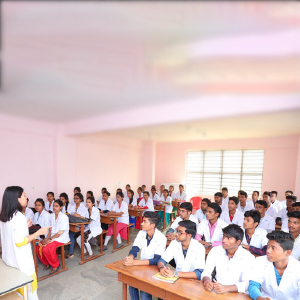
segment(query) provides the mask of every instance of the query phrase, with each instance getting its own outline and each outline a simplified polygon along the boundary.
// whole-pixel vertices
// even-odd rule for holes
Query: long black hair
[[[23,210],[22,206],[21,205],[18,200],[22,195],[23,191],[24,191],[22,187],[16,186],[10,186],[5,189],[3,196],[2,205],[0,216],[0,221],[5,222],[7,222],[11,220],[14,214],[18,212],[18,211],[22,212]]]

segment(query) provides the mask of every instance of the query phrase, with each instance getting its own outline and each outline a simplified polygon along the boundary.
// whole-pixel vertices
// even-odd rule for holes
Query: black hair
[[[10,221],[13,217],[13,215],[19,211],[21,212],[24,210],[18,200],[22,195],[23,191],[24,191],[22,187],[16,186],[10,186],[5,189],[3,196],[1,211],[0,216],[0,221],[5,222],[3,223]]]
[[[57,203],[61,208],[63,206],[63,202],[61,200],[57,199],[58,200],[54,200],[54,203]]]
[[[103,190],[103,192],[108,190],[106,189],[108,188],[104,187],[101,189],[101,193]]]
[[[182,187],[184,190],[184,188],[183,184],[179,184],[179,187]]]
[[[258,197],[259,195],[259,191],[255,190],[254,192],[253,190],[253,193],[257,193]]]
[[[292,250],[294,245],[294,239],[292,235],[283,231],[279,230],[281,231],[273,231],[267,234],[267,238],[270,240],[273,240],[278,243],[282,247],[283,251],[290,250]]]
[[[248,196],[247,192],[246,192],[242,190],[240,192],[240,196],[245,196],[246,199]]]
[[[278,193],[277,192],[277,191],[271,191],[271,194],[275,194],[277,198]]]
[[[126,187],[131,187],[130,184],[126,184]]]
[[[293,191],[289,190],[288,190],[284,193],[291,193],[289,194],[293,195]]]
[[[83,195],[80,193],[75,193],[74,197],[77,196],[80,198],[81,202],[83,202]]]
[[[228,191],[227,187],[223,187],[222,190],[223,191],[227,191],[228,193]]]
[[[296,202],[292,204],[292,207],[300,207],[300,202]]]
[[[297,203],[297,196],[292,196],[295,198],[293,199],[295,203],[296,201]]]
[[[141,186],[146,188],[146,185],[144,184]]]
[[[152,186],[151,189],[152,190],[156,191],[156,187],[154,186]]]
[[[265,208],[269,207],[268,206],[266,201],[264,200],[257,200],[255,204],[257,204],[261,205]]]
[[[124,195],[122,191],[121,192],[117,192],[116,195],[117,196],[118,195],[122,198],[124,198]]]
[[[94,196],[94,195],[92,191],[87,191],[87,194],[90,194],[93,198]]]
[[[179,226],[185,227],[185,231],[187,234],[191,234],[192,236],[192,238],[194,238],[197,232],[197,230],[196,223],[192,221],[188,220],[183,220],[178,223],[178,227]]]
[[[128,192],[132,194],[132,198],[129,198],[129,204],[132,204],[133,201],[134,191],[130,189],[126,192]]]
[[[247,210],[244,214],[245,219],[247,217],[251,217],[254,221],[254,223],[258,223],[259,224],[261,219],[261,215],[259,211],[253,209],[248,211]]]
[[[208,207],[212,208],[215,212],[216,213],[220,214],[218,216],[219,219],[222,212],[222,209],[221,208],[217,203],[213,202],[209,204]]]
[[[239,204],[239,200],[238,197],[232,196],[234,197],[229,197],[229,202],[230,200],[233,201],[237,206]]]
[[[89,200],[94,204],[95,204],[95,199],[92,195],[92,197],[88,197],[86,200],[90,199]]]
[[[159,215],[155,212],[149,211],[145,211],[144,216],[142,217],[149,219],[150,224],[155,224],[155,229],[159,223],[161,219]]]
[[[140,190],[142,193],[142,187],[138,187],[137,191],[138,190]]]
[[[202,202],[206,202],[208,206],[211,202],[211,200],[207,198],[203,198],[202,201]]]
[[[118,192],[122,192],[122,189],[121,188],[117,188],[116,193]]]
[[[163,184],[159,187],[165,187],[165,185]]]
[[[180,204],[180,208],[186,209],[188,211],[192,212],[193,208],[193,207],[192,203],[188,202],[184,202]]]
[[[166,189],[164,189],[163,192],[165,192],[165,190],[168,194],[169,197],[169,191]]]
[[[223,196],[221,192],[218,192],[213,195],[216,196],[217,196],[222,198]]]
[[[54,198],[54,193],[53,192],[49,192],[48,191],[47,196],[50,195],[52,195]]]
[[[65,193],[61,193],[59,197],[62,197],[66,199],[66,203],[65,206],[66,212],[69,204],[69,199],[67,194]]]
[[[110,194],[107,190],[106,190],[102,193],[108,195],[109,198]]]
[[[81,188],[80,187],[76,187],[75,186],[74,191],[77,190],[80,194],[81,192]]]
[[[296,196],[288,195],[286,198],[286,200],[291,199],[293,202],[294,204],[297,200],[297,197]]]
[[[270,192],[266,191],[262,194],[265,195],[266,195],[270,196]]]
[[[290,218],[295,218],[300,219],[300,211],[293,211],[295,212],[291,212],[287,213],[287,216]]]
[[[172,184],[171,186],[170,184],[169,189],[172,187],[174,190],[174,186]]]
[[[240,240],[242,243],[244,236],[244,232],[238,225],[234,224],[231,224],[221,230],[223,231],[223,234],[225,234],[229,237],[232,237],[236,239],[236,241]]]
[[[146,195],[150,196],[149,192],[148,191],[144,191],[143,194],[143,195],[147,194]]]
[[[35,202],[35,204],[38,202],[42,204],[43,207],[45,207],[45,203],[43,199],[41,198],[37,198]]]

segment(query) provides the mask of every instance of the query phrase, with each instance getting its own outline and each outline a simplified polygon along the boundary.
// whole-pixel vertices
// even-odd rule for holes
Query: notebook
[[[179,277],[167,277],[169,278],[161,276],[159,272],[152,276],[153,278],[158,280],[170,283],[173,283],[179,279]]]

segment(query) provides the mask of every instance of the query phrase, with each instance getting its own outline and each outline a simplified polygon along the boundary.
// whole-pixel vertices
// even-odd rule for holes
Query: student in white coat
[[[222,203],[228,204],[229,200],[228,190],[227,187],[223,187],[222,190]]]
[[[95,204],[98,208],[100,204],[100,203],[103,198],[103,193],[108,190],[106,189],[108,188],[104,187],[101,189],[101,194],[99,198],[96,200],[96,204]]]
[[[166,189],[165,188],[163,195],[160,200],[160,201],[162,204],[166,204],[165,211],[165,222],[166,228],[169,224],[170,220],[170,218],[173,208],[172,203],[172,199],[169,195],[169,191]],[[161,219],[160,224],[159,222],[158,228],[162,228],[163,226],[163,219],[164,211],[158,211],[159,216],[160,214]]]
[[[142,230],[140,230],[127,257],[123,261],[123,265],[128,267],[132,266],[151,265],[157,265],[159,259],[160,259],[166,248],[166,238],[156,227],[160,221],[160,217],[157,213],[150,211],[145,211],[142,226]],[[129,292],[132,300],[138,300],[140,299],[145,300],[152,299],[151,294],[141,291],[139,296],[139,289],[129,286]],[[136,259],[137,255],[141,250],[140,260]],[[144,196],[146,192],[145,190]]]
[[[255,260],[255,257],[241,246],[241,243],[244,237],[244,232],[237,224],[231,224],[223,229],[223,234],[222,245],[213,248],[209,253],[206,260],[206,265],[202,275],[202,279],[205,289],[210,292],[213,290],[217,293],[237,292],[242,293],[247,292],[249,283],[249,272]],[[215,269],[217,275],[212,279],[212,274]]]
[[[294,239],[291,234],[280,231],[273,231],[272,233],[268,233],[267,238],[269,239],[268,244],[267,255],[262,257],[257,257],[251,272],[249,286],[249,295],[251,299],[260,300],[264,299],[281,300],[296,300],[300,299],[300,262],[291,256],[294,242]]]
[[[32,224],[34,219],[34,214],[31,208],[28,207],[28,203],[29,201],[27,198],[27,202],[26,207],[23,208],[23,213],[25,216],[28,222],[28,220],[31,220]]]
[[[160,191],[158,191],[158,194],[159,200],[163,197],[163,193],[165,189],[165,185],[161,185],[160,187]]]
[[[259,191],[253,191],[252,194],[252,201],[254,208],[255,206],[255,204],[258,199],[259,201]]]
[[[258,255],[265,255],[266,253],[267,245],[268,241],[266,237],[267,233],[266,230],[257,227],[260,221],[261,217],[260,213],[256,210],[251,210],[244,213],[244,220],[243,227],[245,234],[244,238],[242,242],[242,247],[243,247],[248,250],[252,253]]]
[[[266,215],[268,215],[274,218],[275,219],[277,218],[278,212],[277,208],[276,208],[272,206],[271,205],[270,197],[271,193],[267,191],[266,190],[263,194],[263,200],[267,202],[267,208]]]
[[[274,207],[277,211],[278,213],[283,207],[283,206],[281,202],[282,201],[277,200],[277,195],[278,195],[277,191],[271,191],[270,194],[270,202],[272,207]]]
[[[139,205],[139,203],[143,198],[142,186],[141,188],[140,186],[137,190],[137,193],[135,197],[134,198],[134,205],[132,206]]]
[[[188,202],[182,202],[179,209],[179,217],[176,218],[166,233],[167,240],[173,241],[176,237],[176,232],[175,232],[179,225],[179,223],[180,221],[189,220],[195,223],[197,227],[198,223],[198,221],[197,219],[192,213],[193,208],[192,203]]]
[[[289,232],[293,237],[295,241],[294,244],[293,248],[292,253],[291,255],[297,260],[299,261],[300,259],[300,213],[299,211],[295,211],[295,212],[288,213],[288,226]]]
[[[244,191],[240,190],[239,193],[239,203],[238,210],[244,214],[247,210],[248,211],[255,208],[252,201],[247,201],[248,194]]]
[[[45,210],[50,213],[54,212],[53,211],[53,204],[55,199],[54,198],[54,193],[52,192],[48,192],[47,195],[47,200],[48,200],[45,204]]]
[[[69,209],[73,206],[69,203],[69,199],[67,194],[65,193],[61,193],[59,197],[59,199],[63,202],[62,213],[68,213],[68,209]]]
[[[293,195],[293,191],[289,190],[288,189],[285,193],[285,198],[290,195],[291,197]],[[286,199],[284,200],[282,200],[281,203],[283,208],[286,208]]]
[[[34,225],[38,225],[37,224],[41,226],[41,228],[44,227],[50,227],[51,225],[51,216],[45,209],[44,211],[45,204],[43,199],[39,198],[37,200],[36,198],[35,205],[36,213],[34,214],[34,218],[33,223]],[[38,240],[40,240],[44,238],[38,237]]]
[[[127,194],[130,189],[131,191],[131,187],[128,183],[125,187],[124,193],[123,194],[124,196],[123,201],[127,203],[128,205],[129,203],[129,199]]]
[[[229,224],[226,223],[220,219],[220,214],[221,216],[222,211],[221,207],[216,203],[212,203],[208,205],[208,207],[206,215],[206,220],[204,220],[198,225],[197,232],[195,239],[197,239],[200,243],[206,247],[214,247],[222,244],[223,231],[221,230],[224,228]],[[205,241],[202,240],[203,236],[205,239]]]
[[[297,201],[297,197],[295,196],[287,196],[286,199],[286,207],[281,209],[278,213],[276,220],[276,224],[278,225],[282,225],[283,221],[288,218],[287,214],[293,211],[292,205]]]
[[[144,191],[143,194],[143,198],[140,202],[138,206],[138,207],[147,209],[143,212],[145,213],[146,211],[150,211],[154,212],[154,209],[153,200],[150,198],[149,193],[148,191]]]
[[[228,203],[228,210],[224,212],[224,211],[222,212],[221,217],[221,218],[225,223],[230,224],[235,224],[241,227],[243,226],[244,218],[244,214],[237,209],[238,208],[239,200],[237,197],[230,197]]]
[[[207,219],[206,218],[206,215],[208,206],[211,202],[211,200],[207,198],[203,198],[201,202],[201,208],[196,211],[195,216],[198,219],[199,223],[203,220]]]
[[[116,196],[114,197],[113,202],[115,204],[117,203],[117,194],[118,192],[122,192],[123,193],[121,188],[119,188],[116,190]],[[124,195],[124,194],[123,194]]]
[[[201,275],[204,269],[205,265],[205,248],[199,243],[194,239],[196,232],[196,224],[188,219],[184,221],[180,221],[178,226],[176,235],[176,239],[171,242],[169,246],[163,254],[158,262],[158,268],[162,276],[167,277],[175,277],[195,279],[201,280]],[[176,270],[172,271],[169,267],[166,267],[167,263],[171,261],[173,258],[176,264]]]
[[[171,185],[169,187],[169,194],[173,201],[174,200],[176,199],[176,192],[174,191],[174,187],[175,186]]]
[[[107,213],[110,211],[112,211],[114,205],[113,201],[109,198],[110,194],[106,189],[103,193],[102,198],[102,199],[99,204],[98,208],[101,212],[106,213]],[[109,224],[103,223],[101,223],[101,228],[104,230],[108,230]],[[103,234],[103,238],[105,241],[106,234]]]
[[[185,191],[184,192],[184,187],[181,183],[179,186],[179,190],[176,195],[176,200],[186,201],[187,199],[187,195]]]
[[[160,198],[158,194],[157,195],[155,186],[152,186],[151,189],[150,197],[153,201],[157,201],[161,200],[158,198]]]
[[[258,200],[255,205],[255,209],[260,212],[261,216],[261,219],[259,225],[256,227],[265,229],[268,233],[274,231],[275,229],[275,219],[272,217],[268,215],[266,215],[267,207],[267,202],[263,200]]]
[[[16,186],[12,186],[5,188],[0,215],[0,229],[2,245],[2,260],[9,266],[17,269],[29,276],[33,279],[33,282],[28,285],[28,300],[38,300],[37,291],[37,277],[35,271],[35,267],[31,247],[31,242],[39,236],[44,235],[48,232],[49,227],[43,227],[33,234],[29,235],[28,224],[26,218],[22,212],[22,207],[26,206],[27,198],[23,188]],[[16,291],[23,295],[23,288],[16,290]]]
[[[215,203],[217,203],[221,208],[223,213],[225,213],[228,209],[228,204],[224,202],[223,202],[222,198],[223,200],[222,196],[223,197],[221,192],[218,192],[214,194],[214,199]]]
[[[102,233],[102,229],[100,225],[100,217],[99,210],[93,205],[95,205],[95,201],[94,197],[88,197],[86,201],[87,208],[86,213],[84,217],[90,220],[91,223],[85,228],[84,241],[84,250],[87,250],[89,256],[86,258],[89,259],[93,257],[93,252],[91,248],[91,246],[89,242],[91,239],[96,237]],[[81,234],[76,240],[81,249]],[[81,255],[78,256],[81,257]]]

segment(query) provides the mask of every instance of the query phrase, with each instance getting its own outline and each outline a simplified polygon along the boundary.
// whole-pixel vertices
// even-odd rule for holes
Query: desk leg
[[[127,300],[127,284],[123,283],[123,300]]]
[[[164,230],[166,226],[165,226],[166,212],[166,206],[163,206],[164,215],[163,216],[163,228]]]
[[[142,222],[142,215],[143,215],[142,211],[139,212],[139,216],[140,222],[139,227],[140,231],[142,228],[142,224],[141,226]]]
[[[114,242],[113,246],[113,250],[116,250],[116,224],[117,222],[115,217],[114,219],[114,238],[113,242]]]
[[[81,235],[81,263],[85,262],[84,261],[84,225],[82,224],[80,225]]]
[[[177,209],[178,207],[177,214],[177,218],[179,215],[179,211],[181,203],[182,202],[178,202],[177,206],[178,205]]]

